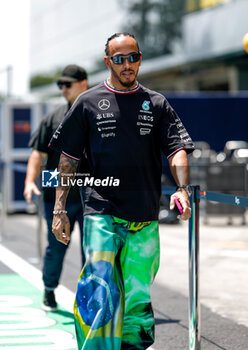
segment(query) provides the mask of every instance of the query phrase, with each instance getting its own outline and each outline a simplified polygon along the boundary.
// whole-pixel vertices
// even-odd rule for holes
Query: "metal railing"
[[[189,288],[188,307],[189,329],[189,350],[200,350],[201,346],[200,323],[200,309],[199,286],[200,267],[199,264],[199,224],[200,213],[199,206],[200,199],[244,207],[248,208],[248,198],[240,196],[207,191],[201,191],[199,186],[191,186],[192,194],[190,198],[191,206],[191,217],[189,220],[189,233],[188,237],[189,243],[188,266],[189,272]],[[175,192],[176,188],[172,187],[163,186],[163,194],[170,195]]]

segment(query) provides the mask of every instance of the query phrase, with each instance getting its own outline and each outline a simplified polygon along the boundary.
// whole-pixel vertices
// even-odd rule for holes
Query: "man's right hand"
[[[39,150],[34,149],[32,151],[28,161],[27,167],[27,171],[25,181],[24,193],[23,194],[26,201],[30,204],[35,204],[32,200],[32,195],[34,194],[39,196],[42,194],[41,193],[37,186],[35,182],[39,175],[42,168],[47,155],[46,153],[38,151]]]
[[[68,216],[64,213],[60,213],[62,214],[54,214],[52,226],[52,230],[57,240],[62,243],[66,245],[69,243],[70,239],[70,224]]]
[[[35,204],[32,199],[32,195],[34,194],[40,196],[41,194],[40,190],[38,188],[34,182],[29,182],[25,184],[24,193],[24,197],[26,201],[30,204]]]
[[[67,194],[68,194],[70,188],[70,184],[69,186],[60,186],[56,188],[56,197],[54,209],[54,214],[52,226],[52,230],[57,240],[66,245],[69,243],[70,237],[70,223],[65,210]],[[60,174],[68,175],[69,179],[73,179],[78,165],[78,160],[75,160],[62,154],[61,154],[59,163],[58,168]]]

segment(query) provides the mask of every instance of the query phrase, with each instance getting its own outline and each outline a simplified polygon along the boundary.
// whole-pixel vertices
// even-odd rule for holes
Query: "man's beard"
[[[115,71],[112,66],[111,64],[111,70],[114,76],[119,82],[123,87],[128,88],[132,87],[134,84],[135,83],[138,72],[135,74],[137,75],[135,75],[133,80],[128,82],[123,82],[116,72]],[[133,73],[133,70],[132,71]]]
[[[124,82],[119,79],[118,79],[120,83],[123,87],[129,88],[133,86],[135,81],[135,79],[132,81],[128,82]]]

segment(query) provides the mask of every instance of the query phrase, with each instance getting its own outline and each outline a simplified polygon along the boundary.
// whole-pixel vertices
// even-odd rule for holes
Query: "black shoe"
[[[43,310],[48,311],[57,311],[57,304],[55,299],[55,295],[53,290],[49,290],[45,289],[43,302],[42,306]]]

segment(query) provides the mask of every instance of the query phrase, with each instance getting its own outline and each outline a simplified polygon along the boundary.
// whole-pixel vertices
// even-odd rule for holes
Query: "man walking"
[[[178,116],[163,96],[140,85],[137,80],[137,76],[142,57],[138,44],[133,35],[126,33],[117,33],[108,39],[105,48],[105,62],[111,74],[108,80],[89,90],[77,100],[52,138],[51,147],[61,152],[59,171],[66,174],[75,172],[82,154],[86,151],[92,178],[86,190],[84,226],[84,247],[86,255],[86,263],[79,277],[74,310],[78,349],[93,350],[147,349],[154,341],[154,318],[151,304],[150,287],[159,266],[159,245],[158,222],[159,201],[161,192],[161,150],[167,156],[172,174],[179,187],[171,199],[171,209],[175,208],[173,198],[177,197],[183,208],[181,219],[187,220],[190,216],[190,207],[187,188],[189,177],[187,154],[193,150],[192,141]],[[69,186],[57,188],[53,224],[53,231],[57,239],[67,245],[70,239],[69,222],[65,212],[65,204]]]
[[[67,105],[61,105],[54,111],[45,117],[41,122],[39,127],[30,140],[29,145],[33,150],[29,158],[26,177],[25,181],[24,196],[28,203],[32,204],[32,194],[40,195],[41,194],[35,182],[41,171],[45,162],[46,162],[45,168],[52,171],[58,167],[59,158],[59,154],[51,150],[48,146],[50,140],[52,136],[79,94],[87,90],[87,76],[86,72],[82,67],[75,65],[68,65],[63,71],[61,76],[57,82],[58,87],[62,90],[63,95],[67,101]],[[57,304],[55,298],[54,290],[58,285],[63,266],[63,262],[67,247],[56,240],[52,232],[52,226],[53,212],[55,197],[55,189],[49,188],[44,188],[44,210],[48,233],[47,232],[48,245],[45,253],[43,269],[43,279],[45,287],[43,305],[43,309],[47,311],[57,311]],[[67,203],[68,211],[68,215],[70,222],[70,230],[72,231],[76,220],[79,224],[81,241],[83,236],[83,213],[80,195],[78,189],[74,187],[70,192]],[[83,266],[85,259],[81,243],[82,265]]]

